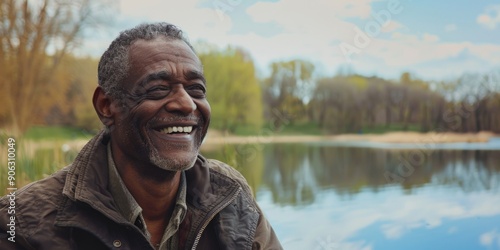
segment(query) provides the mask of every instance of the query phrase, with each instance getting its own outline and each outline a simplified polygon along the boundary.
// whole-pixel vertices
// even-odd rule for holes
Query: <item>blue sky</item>
[[[451,79],[466,73],[481,73],[500,69],[500,0],[457,0],[453,1],[407,0],[267,0],[263,1],[223,0],[145,0],[141,1],[121,0],[117,8],[114,24],[104,32],[94,34],[91,39],[86,39],[82,53],[100,56],[119,31],[144,22],[157,21],[166,21],[177,25],[183,29],[193,43],[201,40],[217,45],[222,48],[228,45],[243,47],[252,55],[261,76],[269,75],[269,65],[272,61],[295,59],[304,59],[315,63],[318,76],[330,76],[336,73],[341,66],[348,66],[358,73],[396,79],[402,72],[408,71],[421,78],[429,80]],[[383,17],[377,22],[377,16]],[[356,39],[363,42],[356,44]]]

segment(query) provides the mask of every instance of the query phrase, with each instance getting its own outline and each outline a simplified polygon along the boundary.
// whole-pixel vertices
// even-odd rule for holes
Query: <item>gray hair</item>
[[[113,40],[109,47],[103,54],[98,65],[98,84],[103,88],[106,93],[120,102],[124,101],[124,92],[121,83],[128,76],[129,66],[130,68],[128,55],[130,46],[135,40],[151,40],[156,38],[162,36],[168,39],[184,41],[194,52],[193,48],[181,30],[174,25],[163,22],[158,23],[142,24],[130,29],[121,32],[119,36]]]

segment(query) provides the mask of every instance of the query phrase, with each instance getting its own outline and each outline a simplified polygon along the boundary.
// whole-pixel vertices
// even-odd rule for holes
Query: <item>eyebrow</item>
[[[198,79],[202,81],[205,85],[206,84],[206,80],[202,72],[198,71],[189,70],[191,71],[187,71],[184,75],[187,80],[194,80]]]
[[[167,80],[165,81],[171,80],[174,78],[173,75],[169,72],[165,71],[161,71],[159,72],[153,73],[146,76],[146,78],[145,78],[139,82],[139,86],[143,87],[149,83],[149,82],[157,80]]]
[[[156,72],[148,75],[142,80],[139,82],[139,86],[143,87],[147,85],[150,82],[157,80],[163,80],[167,81],[175,79],[171,72],[165,71],[159,71],[161,72]],[[199,79],[205,84],[206,84],[206,80],[202,72],[196,71],[187,71],[184,75],[187,80],[194,80]]]

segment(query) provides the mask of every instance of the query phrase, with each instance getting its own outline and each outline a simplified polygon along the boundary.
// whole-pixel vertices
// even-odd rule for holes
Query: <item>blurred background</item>
[[[202,149],[204,155],[227,162],[244,174],[286,249],[500,249],[500,158],[500,139],[496,136],[500,131],[500,2],[491,0],[479,1],[342,0],[332,1],[267,0],[263,1],[221,0],[191,0],[181,1],[159,0],[132,1],[92,0],[1,0],[0,5],[0,120],[0,150],[7,152],[7,138],[16,138],[16,183],[18,187],[49,175],[72,161],[80,149],[101,127],[91,103],[93,91],[97,85],[97,66],[100,56],[119,32],[145,22],[164,21],[177,25],[184,30],[203,63],[212,113],[211,129]],[[2,166],[0,188],[7,189],[7,168]],[[0,154],[0,161],[7,162],[7,154]]]

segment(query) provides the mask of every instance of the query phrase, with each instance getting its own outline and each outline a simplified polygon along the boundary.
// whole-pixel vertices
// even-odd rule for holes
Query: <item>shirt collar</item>
[[[112,155],[110,143],[107,144],[107,149],[109,172],[109,188],[119,211],[126,220],[135,225],[138,220],[144,225],[143,232],[149,237],[145,223],[142,217],[142,209],[127,188],[118,172],[114,161]],[[186,198],[187,188],[186,176],[184,171],[182,171],[179,189],[177,195],[174,211],[165,230],[161,243],[160,249],[164,249],[166,245],[166,241],[172,237],[177,231],[186,214],[187,208]]]
[[[110,143],[109,142],[107,146],[109,173],[109,188],[112,195],[119,211],[124,217],[128,221],[134,224],[139,216],[142,212],[142,209],[131,194],[128,189],[123,182],[122,179],[117,170],[112,155]]]

